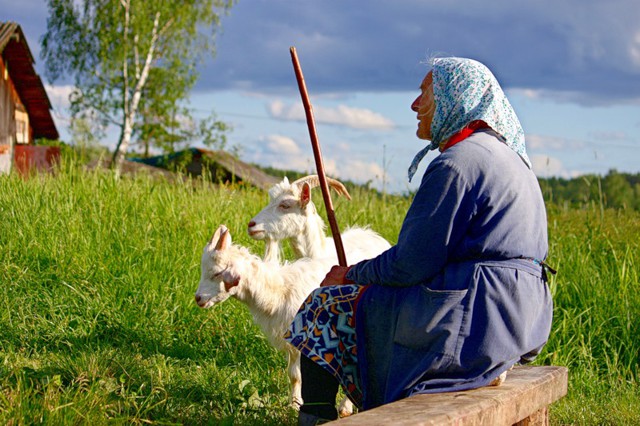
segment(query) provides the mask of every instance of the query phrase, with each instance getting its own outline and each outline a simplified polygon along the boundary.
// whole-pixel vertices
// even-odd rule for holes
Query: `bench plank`
[[[500,386],[491,386],[460,392],[415,395],[407,398],[328,423],[338,426],[359,425],[454,425],[458,426],[503,425],[513,425],[519,422],[523,425],[548,424],[547,407],[567,394],[568,376],[567,367],[549,366],[518,366],[508,372],[506,381]]]

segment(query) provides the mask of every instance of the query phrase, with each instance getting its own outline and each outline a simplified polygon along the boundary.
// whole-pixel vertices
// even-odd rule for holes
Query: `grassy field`
[[[287,407],[288,388],[284,358],[270,347],[244,307],[232,299],[210,310],[199,310],[192,299],[199,280],[199,259],[203,246],[219,224],[226,223],[236,241],[260,253],[263,247],[246,236],[246,222],[268,201],[266,193],[248,188],[216,188],[206,184],[170,184],[145,178],[116,180],[108,174],[86,173],[67,165],[55,178],[44,176],[26,180],[0,175],[0,424],[295,424],[296,414]],[[552,284],[556,306],[552,337],[537,363],[569,366],[570,372],[569,395],[551,408],[553,424],[640,424],[640,408],[638,358],[640,351],[640,290],[638,286],[640,214],[602,210],[596,205],[579,210],[557,210],[550,207],[550,264],[560,269]],[[356,189],[351,202],[333,199],[340,227],[369,224],[393,243],[410,200],[388,196],[384,199]]]

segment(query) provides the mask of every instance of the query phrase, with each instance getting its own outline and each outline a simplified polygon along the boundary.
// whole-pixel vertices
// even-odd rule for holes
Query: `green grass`
[[[570,372],[569,395],[552,407],[552,421],[557,424],[618,424],[623,425],[640,424],[640,371],[638,365],[640,354],[640,294],[639,278],[640,262],[640,213],[629,211],[602,210],[595,205],[582,210],[550,211],[550,262],[560,269],[552,284],[555,304],[554,321],[551,337],[541,361],[545,363],[569,366]]]
[[[284,357],[271,348],[243,305],[232,300],[210,310],[199,310],[192,299],[199,280],[199,261],[202,248],[219,223],[230,227],[234,240],[260,254],[263,245],[246,237],[246,223],[268,200],[263,191],[238,187],[217,188],[207,184],[172,184],[143,177],[116,181],[109,173],[83,172],[68,164],[55,177],[40,176],[24,180],[15,176],[0,176],[0,424],[295,424],[295,413],[287,407],[288,389]],[[553,424],[640,424],[639,352],[640,290],[638,285],[640,213],[603,210],[596,206],[577,210],[550,210],[550,263],[560,270],[551,283],[556,306],[552,337],[537,363],[569,366],[569,395],[551,407]],[[353,189],[351,202],[333,198],[340,228],[368,224],[394,243],[410,200]],[[316,204],[322,205],[320,194],[314,194]]]

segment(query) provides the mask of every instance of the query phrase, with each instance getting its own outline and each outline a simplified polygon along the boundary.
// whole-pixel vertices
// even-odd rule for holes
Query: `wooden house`
[[[0,22],[0,173],[9,171],[14,163],[22,173],[31,168],[46,168],[59,154],[59,149],[45,146],[39,147],[33,146],[35,140],[42,138],[57,140],[59,135],[50,111],[52,107],[44,86],[34,67],[35,62],[23,32],[19,25],[13,22]]]

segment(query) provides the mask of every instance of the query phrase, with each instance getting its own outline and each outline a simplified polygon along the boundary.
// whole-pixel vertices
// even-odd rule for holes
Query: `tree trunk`
[[[130,144],[132,132],[132,127],[134,112],[127,117],[125,117],[125,120],[122,133],[121,134],[120,139],[114,153],[112,160],[112,166],[115,170],[115,174],[116,180],[120,178],[122,173],[122,169],[124,162],[126,153]]]
[[[147,81],[150,67],[154,57],[156,44],[159,35],[158,30],[160,19],[160,14],[158,11],[155,16],[151,42],[142,71],[139,76],[136,74],[137,80],[131,100],[130,105],[128,101],[128,91],[126,83],[126,78],[128,73],[125,59],[123,67],[125,77],[124,100],[124,121],[121,136],[113,156],[112,165],[115,169],[115,177],[119,178],[121,175],[126,153],[130,144],[134,124],[138,106],[140,101],[143,89]]]

